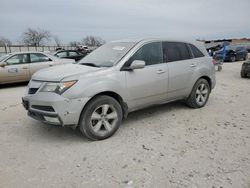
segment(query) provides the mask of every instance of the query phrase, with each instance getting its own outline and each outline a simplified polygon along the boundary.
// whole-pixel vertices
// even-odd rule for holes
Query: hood
[[[32,77],[33,80],[50,81],[60,81],[65,78],[69,77],[74,76],[96,72],[101,70],[104,68],[99,68],[88,66],[76,64],[64,64],[66,65],[61,65],[53,67],[43,69],[35,73]]]

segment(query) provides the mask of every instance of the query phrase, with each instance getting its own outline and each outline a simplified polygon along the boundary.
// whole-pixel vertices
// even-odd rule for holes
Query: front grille
[[[55,112],[54,108],[50,106],[46,106],[36,105],[32,105],[32,108],[35,109],[44,111]]]
[[[39,88],[29,88],[28,93],[29,94],[35,94]]]

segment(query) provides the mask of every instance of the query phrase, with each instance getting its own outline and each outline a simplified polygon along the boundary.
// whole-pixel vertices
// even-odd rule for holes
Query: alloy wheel
[[[197,104],[201,106],[206,102],[208,95],[209,90],[206,84],[202,83],[197,87],[195,98],[197,103]]]
[[[104,104],[102,105],[97,107],[93,112],[90,119],[90,122],[92,130],[99,135],[103,135],[108,133],[112,131],[115,126],[115,125],[118,120],[118,114],[116,110],[113,105],[108,104]]]

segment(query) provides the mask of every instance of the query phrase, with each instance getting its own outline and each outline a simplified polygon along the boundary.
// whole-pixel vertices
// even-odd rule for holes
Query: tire
[[[247,76],[247,74],[243,72],[241,72],[241,76],[242,78],[246,78]]]
[[[187,100],[186,99],[186,103],[189,107],[196,108],[200,108],[206,105],[207,101],[208,101],[209,95],[211,91],[208,81],[204,79],[199,79],[195,84]]]
[[[122,120],[122,109],[120,104],[113,98],[109,96],[104,95],[102,96],[98,96],[92,99],[86,106],[81,114],[79,126],[82,133],[87,137],[92,140],[102,140],[112,136],[118,129],[120,127]]]

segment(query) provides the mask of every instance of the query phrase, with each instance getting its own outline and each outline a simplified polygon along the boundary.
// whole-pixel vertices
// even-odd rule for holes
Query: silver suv
[[[117,130],[128,113],[155,104],[161,104],[176,100],[185,100],[190,107],[197,108],[203,107],[207,102],[209,95],[215,84],[215,70],[211,59],[207,53],[203,45],[197,42],[174,40],[164,40],[150,39],[152,40],[130,41],[117,41],[108,43],[100,47],[85,57],[78,63],[49,68],[39,71],[33,75],[23,99],[23,105],[28,111],[28,115],[44,123],[55,124],[63,126],[68,125],[75,127],[79,126],[82,133],[92,140],[99,140],[107,138],[113,135]]]

